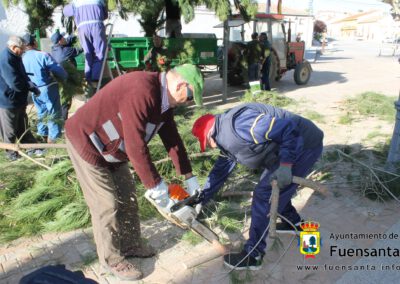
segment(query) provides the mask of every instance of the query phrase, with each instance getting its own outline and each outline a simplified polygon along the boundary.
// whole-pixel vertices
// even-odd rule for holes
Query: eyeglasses
[[[193,93],[192,89],[189,88],[189,84],[187,84],[186,87],[187,101],[192,101],[193,99]]]

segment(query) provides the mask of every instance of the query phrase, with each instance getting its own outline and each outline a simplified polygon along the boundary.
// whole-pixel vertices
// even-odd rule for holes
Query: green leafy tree
[[[132,12],[137,15],[141,15],[140,23],[146,36],[151,36],[163,24],[163,20],[161,16],[164,10],[165,4],[164,0],[108,0],[108,6],[109,10],[117,10],[122,17],[126,18],[127,12]],[[40,30],[41,36],[45,36],[45,29],[54,24],[52,17],[55,7],[67,4],[69,0],[3,0],[6,8],[11,4],[17,5],[21,3],[25,6],[25,10],[29,18],[29,24],[28,29],[31,33],[36,29]],[[220,20],[226,20],[233,12],[229,0],[175,0],[178,4],[185,22],[190,22],[195,18],[194,9],[196,6],[203,5],[214,11]],[[234,0],[234,5],[237,11],[241,13],[245,19],[251,19],[249,18],[257,12],[257,5],[255,0]]]
[[[128,11],[141,16],[141,20],[138,20],[144,31],[146,36],[152,36],[155,32],[164,22],[161,16],[164,11],[165,4],[165,0],[110,0],[108,1],[110,11],[119,7],[120,14],[124,15]],[[226,20],[232,12],[231,5],[229,0],[174,0],[178,4],[185,22],[187,23],[193,20],[195,16],[194,10],[196,6],[204,5],[209,9],[214,11],[220,20]],[[255,0],[234,0],[234,6],[242,15],[247,21],[257,12],[257,5]]]
[[[63,4],[63,0],[45,0],[47,1],[41,0],[3,0],[4,7],[8,7],[11,4],[18,5],[16,4],[21,3],[25,6],[25,11],[29,18],[28,31],[31,33],[33,33],[35,29],[39,29],[41,36],[45,36],[45,29],[48,27],[53,25],[54,23],[52,19],[52,15],[55,8],[56,7]]]

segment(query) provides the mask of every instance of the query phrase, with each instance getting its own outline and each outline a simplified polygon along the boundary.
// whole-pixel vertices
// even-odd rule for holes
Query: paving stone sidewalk
[[[194,258],[211,249],[209,244],[205,241],[193,247],[189,243],[180,240],[185,231],[170,224],[166,221],[151,220],[142,224],[143,236],[158,250],[158,254],[155,258],[135,260],[144,272],[144,278],[140,281],[130,283],[230,283],[239,279],[247,283],[303,283],[334,283],[347,271],[334,271],[324,270],[325,265],[354,265],[361,257],[346,257],[330,256],[329,248],[332,244],[342,248],[370,247],[374,245],[375,240],[334,240],[330,238],[331,233],[351,232],[356,233],[381,233],[400,228],[393,225],[399,222],[396,214],[397,206],[394,202],[383,204],[368,200],[349,190],[342,189],[344,195],[322,199],[313,193],[311,189],[303,188],[294,199],[293,203],[304,218],[318,221],[321,225],[320,230],[323,241],[323,245],[319,254],[316,259],[306,260],[299,252],[297,239],[288,235],[280,235],[283,247],[279,249],[275,249],[270,246],[264,259],[263,269],[256,272],[248,272],[232,273],[224,267],[221,257],[191,270],[184,270],[183,262]],[[99,283],[129,283],[121,281],[110,275],[104,274],[97,261],[93,261],[95,253],[91,229],[86,229],[60,234],[49,234],[27,242],[15,243],[8,247],[0,248],[0,283],[17,283],[21,277],[38,268],[51,264],[65,264],[68,269],[75,270],[82,270],[87,277],[93,279]],[[300,265],[304,270],[305,265],[318,265],[318,271],[309,271],[299,270]],[[391,277],[398,276],[399,271],[390,271]]]

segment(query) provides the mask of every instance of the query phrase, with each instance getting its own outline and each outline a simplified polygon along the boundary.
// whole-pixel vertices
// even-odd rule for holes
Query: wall
[[[5,9],[1,1],[0,4],[0,49],[3,49],[6,45],[7,40],[10,35],[23,35],[26,31],[28,23],[28,16],[23,10],[21,6],[14,6],[10,5],[9,9]]]

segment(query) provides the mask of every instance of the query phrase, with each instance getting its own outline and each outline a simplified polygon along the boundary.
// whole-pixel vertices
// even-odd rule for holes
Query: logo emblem
[[[320,232],[318,232],[319,224],[318,222],[311,221],[301,222],[300,226],[303,230],[300,234],[300,253],[305,255],[305,258],[315,258],[315,254],[316,255],[320,252],[321,242],[320,236]]]

